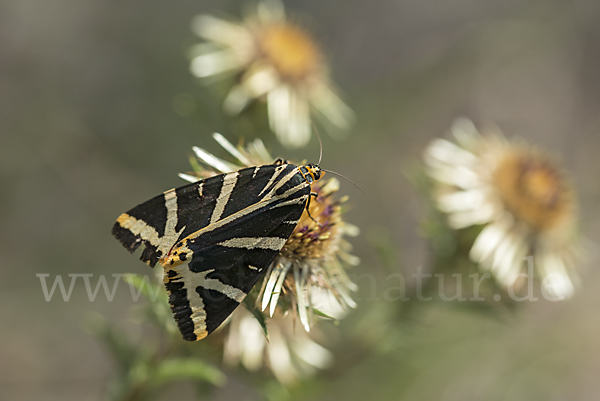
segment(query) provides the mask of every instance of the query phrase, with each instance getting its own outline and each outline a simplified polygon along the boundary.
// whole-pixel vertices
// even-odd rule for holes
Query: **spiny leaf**
[[[269,337],[264,314],[258,309],[254,306],[254,301],[251,301],[248,296],[243,300],[243,304],[246,308],[246,309],[252,313],[259,323],[267,340],[268,341],[269,341]]]
[[[315,315],[322,318],[335,321],[339,319],[337,319],[313,307],[312,310]]]

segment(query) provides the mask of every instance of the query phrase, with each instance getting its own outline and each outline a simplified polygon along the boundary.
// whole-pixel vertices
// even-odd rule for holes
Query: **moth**
[[[310,185],[326,173],[317,165],[298,166],[279,159],[272,164],[246,168],[212,177],[165,192],[120,215],[112,229],[112,233],[129,252],[133,253],[140,245],[144,246],[140,259],[153,268],[159,262],[164,268],[164,280],[172,312],[184,339],[190,341],[200,340],[215,330],[234,311],[265,272],[292,234],[305,209],[309,206],[312,194]]]

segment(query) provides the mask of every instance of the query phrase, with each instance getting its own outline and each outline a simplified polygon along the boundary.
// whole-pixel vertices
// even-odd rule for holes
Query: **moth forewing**
[[[252,167],[216,176],[166,192],[122,214],[113,227],[113,234],[132,253],[142,242],[145,246],[141,259],[153,267],[158,260],[165,268],[164,280],[173,314],[185,340],[196,340],[203,338],[219,326],[233,311],[262,276],[292,234],[306,206],[311,190],[307,175],[315,179],[319,178],[319,166],[298,167],[292,164],[277,163],[270,165]]]

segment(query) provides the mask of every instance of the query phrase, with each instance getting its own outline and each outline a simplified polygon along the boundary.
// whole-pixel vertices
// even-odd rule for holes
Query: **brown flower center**
[[[317,199],[311,199],[310,208],[304,211],[291,237],[289,238],[281,252],[281,254],[289,259],[312,259],[329,258],[336,252],[336,248],[335,244],[339,236],[339,225],[341,221],[341,208],[339,200],[334,200],[331,194],[323,195],[321,192],[321,187],[317,185],[313,185],[313,190],[320,194]],[[307,210],[309,210],[312,217],[321,224],[319,225],[308,216]]]
[[[512,153],[506,156],[498,165],[493,175],[493,180],[506,207],[518,219],[525,222],[535,230],[548,230],[554,228],[570,214],[573,208],[572,196],[569,186],[556,168],[547,160],[538,155],[522,153],[516,154]]]
[[[264,27],[260,32],[258,36],[258,47],[262,54],[275,68],[284,79],[295,80],[302,80],[317,69],[320,59],[320,53],[317,47],[313,41],[306,33],[292,25],[282,23]]]

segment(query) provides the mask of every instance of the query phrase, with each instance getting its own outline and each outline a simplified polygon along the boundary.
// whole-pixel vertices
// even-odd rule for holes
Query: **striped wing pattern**
[[[113,228],[113,234],[132,253],[142,244],[146,246],[140,258],[153,267],[159,260],[165,268],[164,280],[172,310],[184,339],[192,341],[206,337],[229,316],[264,273],[292,233],[305,208],[310,192],[310,186],[294,164],[283,164],[252,167],[221,175],[169,191],[137,206],[119,217]]]

